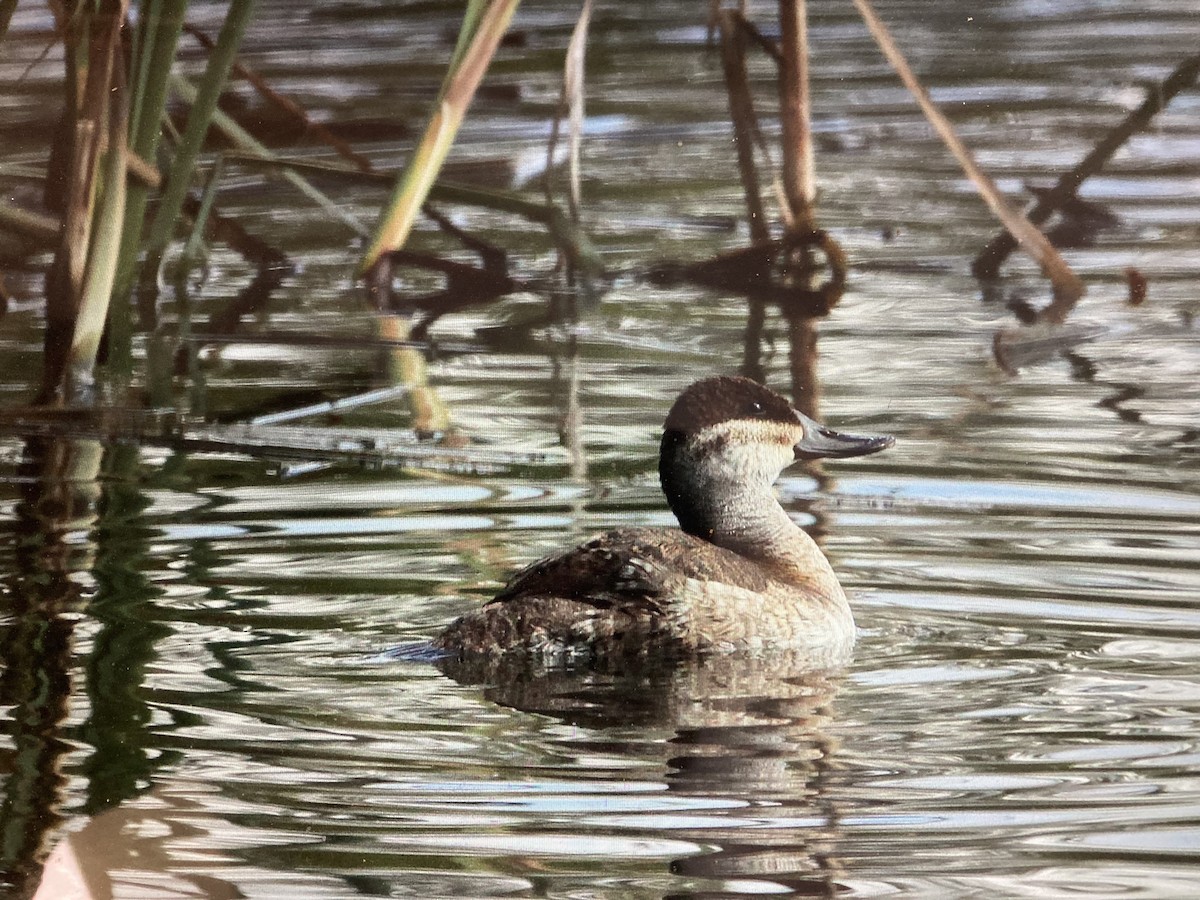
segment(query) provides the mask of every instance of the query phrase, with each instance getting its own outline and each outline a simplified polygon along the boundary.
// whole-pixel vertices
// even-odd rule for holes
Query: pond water
[[[1,441],[0,824],[5,884],[19,897],[36,885],[44,852],[68,833],[98,896],[726,897],[744,895],[1195,897],[1200,874],[1200,91],[1185,91],[1081,191],[1120,220],[1066,257],[1090,286],[1063,333],[997,363],[993,347],[1014,345],[1013,300],[1044,306],[1049,289],[1023,257],[984,292],[968,266],[997,227],[878,53],[850,5],[814,4],[812,26],[821,219],[851,259],[849,287],[833,314],[813,324],[819,357],[790,345],[787,324],[771,312],[757,355],[768,383],[784,390],[816,373],[801,399],[835,427],[897,435],[887,454],[790,470],[779,483],[784,506],[821,541],[852,598],[861,636],[849,669],[816,677],[791,658],[724,659],[645,671],[545,672],[475,683],[384,651],[420,639],[490,596],[513,568],[612,525],[671,524],[654,474],[659,427],[674,394],[700,375],[737,372],[747,358],[745,297],[645,277],[660,260],[697,260],[747,244],[718,56],[704,46],[704,3],[598,3],[591,36],[583,216],[617,279],[575,330],[479,331],[545,302],[532,292],[440,319],[433,356],[383,346],[352,273],[358,252],[344,226],[249,169],[229,168],[221,209],[286,252],[298,268],[232,340],[195,350],[168,393],[177,409],[223,424],[401,383],[392,400],[294,423],[407,438],[438,407],[458,439],[494,452],[494,467],[359,466],[347,457],[312,466],[214,447],[5,436]],[[879,4],[902,47],[984,165],[1011,196],[1072,166],[1200,41],[1200,4],[1004,1],[979,7],[924,1]],[[380,168],[399,164],[409,141],[380,135],[382,121],[421,120],[454,37],[455,5],[261,3],[245,58],[320,119],[357,122],[374,137],[359,144]],[[461,162],[539,158],[576,4],[528,3],[454,154]],[[40,277],[7,275],[14,299],[0,325],[0,387],[8,407],[29,400],[40,368]],[[60,64],[54,51],[0,100],[1,169],[40,161]],[[190,314],[200,330],[246,286],[252,270],[218,244],[202,289],[160,298],[159,331],[174,336]],[[554,256],[534,225],[455,208],[455,221],[505,245],[522,278],[548,275]],[[47,45],[45,13],[22,3],[6,41],[0,81],[12,85]],[[333,187],[348,212],[373,223],[383,189]],[[1147,303],[1126,305],[1125,267],[1148,277]],[[766,113],[772,68],[757,59],[751,68]],[[215,31],[224,5],[193,4],[196,22]],[[278,338],[281,333],[345,339],[328,346]],[[446,246],[425,224],[414,246]],[[139,359],[160,345],[140,335]]]

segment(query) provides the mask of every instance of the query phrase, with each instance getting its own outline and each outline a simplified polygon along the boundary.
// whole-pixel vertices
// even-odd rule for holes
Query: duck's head
[[[737,504],[739,498],[768,490],[784,468],[797,460],[827,457],[841,458],[872,454],[893,445],[893,436],[859,436],[834,432],[795,409],[783,396],[745,377],[717,376],[695,382],[680,394],[667,416],[661,446],[659,467],[661,486],[684,531],[706,536],[713,505]]]

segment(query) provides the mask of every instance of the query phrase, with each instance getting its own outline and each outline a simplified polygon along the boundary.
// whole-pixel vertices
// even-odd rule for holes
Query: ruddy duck
[[[571,550],[542,559],[516,574],[491,602],[451,623],[433,642],[442,652],[463,656],[521,651],[555,661],[594,654],[665,652],[686,653],[776,647],[810,649],[831,664],[848,659],[854,643],[854,623],[847,599],[830,565],[814,541],[789,518],[771,489],[782,470],[796,460],[867,455],[893,445],[892,436],[849,436],[828,429],[794,409],[784,397],[744,377],[718,376],[695,382],[678,397],[666,419],[660,450],[659,483],[682,530],[662,528],[621,529],[604,533]]]

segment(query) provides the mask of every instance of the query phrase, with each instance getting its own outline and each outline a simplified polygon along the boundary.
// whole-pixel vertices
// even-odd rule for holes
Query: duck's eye
[[[747,413],[753,417],[760,418],[764,416],[766,411],[762,403],[758,401],[750,401],[747,408]]]

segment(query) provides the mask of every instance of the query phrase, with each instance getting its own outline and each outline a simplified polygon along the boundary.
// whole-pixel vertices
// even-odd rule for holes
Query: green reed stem
[[[169,78],[187,6],[187,0],[151,0],[144,5],[135,43],[135,52],[131,67],[134,76],[130,100],[129,146],[132,152],[153,165],[161,136]],[[120,253],[114,285],[114,300],[110,312],[111,340],[118,357],[131,340],[132,328],[129,294],[134,282],[150,188],[142,182],[135,180],[128,185]]]
[[[277,162],[276,155],[235,122],[230,116],[216,109],[211,116],[211,124],[237,147],[250,156],[269,164]],[[345,223],[354,233],[365,237],[369,233],[365,226],[302,176],[289,169],[284,169],[282,177],[334,217]],[[180,75],[172,75],[171,87],[185,102],[192,103],[197,97],[197,88]]]
[[[176,153],[158,209],[150,229],[149,258],[155,269],[171,239],[194,174],[197,160],[223,88],[255,5],[255,0],[231,0],[230,7],[190,110],[187,125]]]
[[[375,236],[359,263],[359,275],[371,269],[383,254],[403,246],[455,139],[466,112],[517,7],[519,0],[471,0],[467,8],[457,44],[431,116],[420,142],[396,182],[376,229]]]
[[[223,156],[219,155],[212,165],[197,213],[194,218],[192,230],[185,245],[181,256],[180,277],[184,277],[189,269],[204,256],[204,235],[208,220],[213,208],[223,166]]]
[[[90,386],[91,376],[109,308],[121,245],[126,200],[125,121],[119,114],[114,116],[109,131],[109,147],[100,169],[101,193],[95,212],[92,238],[68,361],[70,387],[76,394]]]

